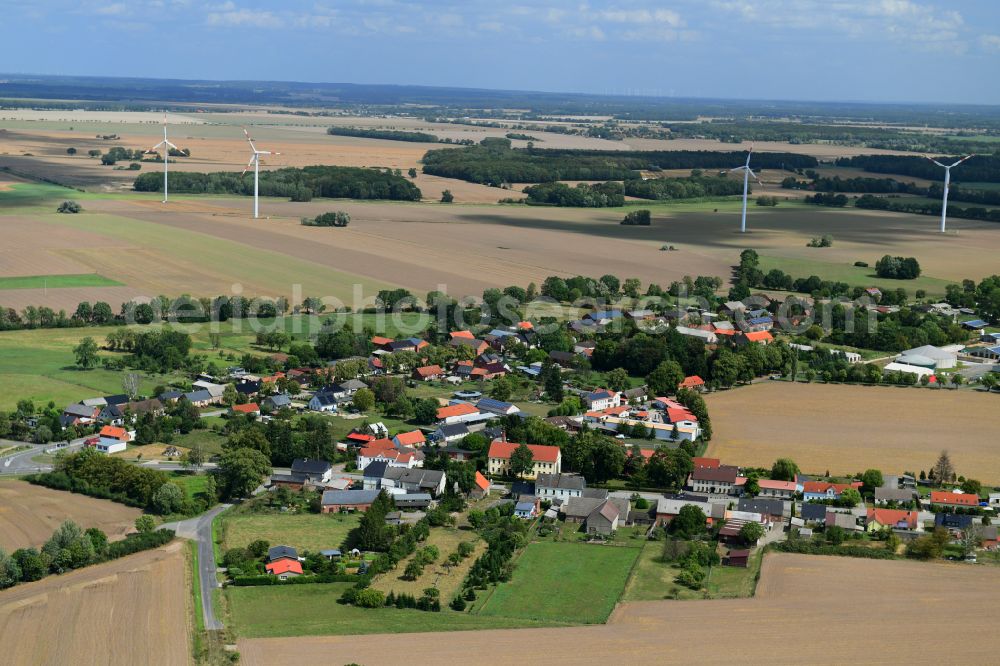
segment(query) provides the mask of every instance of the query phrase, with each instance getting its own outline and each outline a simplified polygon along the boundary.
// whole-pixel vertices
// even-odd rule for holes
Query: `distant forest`
[[[428,151],[423,157],[424,173],[496,186],[514,182],[540,183],[564,180],[619,180],[640,179],[639,170],[696,169],[715,169],[728,168],[742,164],[746,157],[746,152],[680,151],[621,151],[546,149],[513,149],[508,139],[486,138],[478,145],[460,149],[441,149]],[[814,157],[787,153],[760,153],[754,156],[754,167],[761,169],[804,169],[816,167],[818,163]]]
[[[545,183],[527,187],[524,191],[528,196],[527,201],[528,205],[549,205],[561,207],[585,207],[594,208],[623,206],[625,202],[621,184],[616,182],[598,183],[591,185],[580,183],[575,188],[563,183],[555,182]]]
[[[875,194],[909,194],[936,199],[941,199],[943,195],[943,184],[934,183],[928,187],[919,186],[912,182],[903,182],[890,178],[878,178],[856,177],[849,178],[831,177],[818,177],[810,181],[801,181],[791,176],[783,180],[782,187],[786,189],[810,190],[818,192],[845,192]],[[1000,190],[975,189],[952,186],[949,192],[949,200],[988,205],[1000,205]]]
[[[439,138],[435,135],[423,132],[396,130],[370,129],[331,126],[327,130],[327,135],[368,138],[412,142],[439,143]]]
[[[284,168],[260,173],[259,183],[261,196],[289,197],[294,200],[307,201],[313,197],[418,201],[421,197],[421,191],[405,177],[374,169],[332,166],[311,166],[303,168]],[[169,176],[170,191],[180,193],[253,195],[253,175],[249,173],[242,175],[235,172],[198,173],[170,171]],[[163,177],[161,173],[150,172],[140,175],[134,182],[134,190],[146,192],[163,191]]]
[[[629,196],[657,200],[671,200],[718,196],[742,195],[742,181],[737,179],[715,176],[692,176],[690,177],[653,179],[643,180],[630,180],[625,182],[624,193]]]
[[[896,174],[942,181],[945,171],[924,157],[888,155],[862,155],[848,158],[839,158],[836,163],[839,166],[862,168],[866,171],[876,173]],[[976,155],[955,169],[952,174],[953,178],[968,182],[985,182],[996,183],[1000,182],[1000,155]],[[934,158],[943,163],[949,164],[957,159],[956,157]]]

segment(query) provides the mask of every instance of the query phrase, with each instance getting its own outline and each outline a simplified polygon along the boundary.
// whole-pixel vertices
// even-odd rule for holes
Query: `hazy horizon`
[[[190,0],[82,0],[9,0],[0,30],[0,56],[4,70],[30,74],[247,81],[334,82],[676,98],[882,103],[1000,104],[1000,90],[984,84],[995,79],[1000,63],[1000,5],[983,0],[947,4],[939,0],[795,0],[676,0],[669,2],[578,3],[565,0],[501,7],[479,0],[461,3],[441,1],[346,0],[333,6],[311,0],[197,3]]]

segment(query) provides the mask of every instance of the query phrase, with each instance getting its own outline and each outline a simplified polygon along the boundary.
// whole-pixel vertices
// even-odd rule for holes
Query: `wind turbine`
[[[255,145],[246,128],[243,129],[244,133],[252,151],[252,157],[240,176],[245,175],[252,165],[254,169],[254,219],[258,219],[259,215],[259,177],[260,155],[280,155],[280,152],[262,151],[256,149]]]
[[[150,149],[147,153],[157,153],[161,147],[163,150],[163,160],[164,168],[163,172],[164,178],[164,197],[162,203],[167,203],[168,199],[168,162],[170,149],[180,150],[175,145],[168,140],[167,135],[167,131],[166,114],[164,114],[163,129],[163,140]]]
[[[748,153],[745,165],[729,170],[729,172],[744,171],[742,210],[741,225],[740,232],[745,234],[746,228],[746,222],[748,187],[749,178],[752,174],[754,178],[760,185],[760,180],[750,167],[750,161],[754,144],[752,144]]]
[[[945,175],[943,193],[941,224],[940,233],[946,233],[946,218],[950,180],[950,170],[975,155],[971,154],[949,165],[943,164],[929,157],[926,158],[941,168],[945,168]]]

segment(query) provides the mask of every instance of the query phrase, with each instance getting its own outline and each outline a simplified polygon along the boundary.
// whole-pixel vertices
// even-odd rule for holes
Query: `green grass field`
[[[204,492],[208,477],[204,474],[188,474],[180,472],[170,472],[171,481],[175,482],[183,487],[188,497],[192,498]]]
[[[762,558],[762,551],[758,551],[754,556],[749,567],[743,568],[716,566],[710,569],[704,583],[705,591],[696,591],[673,583],[680,570],[670,564],[660,561],[663,545],[662,541],[645,543],[626,589],[622,601],[646,601],[670,599],[705,599],[705,592],[713,599],[753,597]]]
[[[224,590],[230,611],[231,622],[226,624],[238,635],[245,637],[297,636],[306,635],[342,635],[496,629],[526,627],[559,626],[559,623],[533,621],[529,619],[489,617],[456,612],[446,608],[438,613],[390,608],[366,609],[338,604],[337,599],[352,584],[346,583],[256,587],[229,587]]]
[[[97,274],[72,274],[68,275],[47,275],[12,277],[0,277],[0,290],[20,289],[91,287],[123,286],[121,283]]]
[[[925,276],[912,280],[895,280],[876,277],[874,267],[877,257],[859,257],[859,260],[869,261],[870,267],[857,267],[850,264],[842,264],[822,261],[822,249],[815,249],[817,256],[815,260],[809,260],[784,257],[760,256],[760,269],[765,273],[776,268],[784,271],[794,278],[807,278],[813,275],[825,280],[844,282],[849,285],[862,287],[877,286],[884,290],[902,288],[912,297],[917,289],[923,289],[930,295],[944,295],[946,286],[954,281]]]
[[[602,623],[607,619],[623,591],[631,569],[640,552],[639,548],[568,543],[536,542],[528,545],[523,553],[516,561],[512,581],[499,585],[479,611],[480,615],[486,616],[572,623]]]
[[[230,548],[247,546],[252,541],[262,539],[273,545],[289,545],[301,550],[316,551],[327,548],[341,548],[348,535],[359,523],[360,514],[263,514],[241,513],[237,511],[227,513],[220,517],[218,529],[221,537],[223,553]]]

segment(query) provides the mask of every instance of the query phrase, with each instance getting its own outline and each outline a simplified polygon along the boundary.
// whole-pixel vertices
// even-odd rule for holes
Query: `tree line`
[[[264,196],[288,197],[298,201],[309,201],[312,197],[417,201],[421,199],[421,191],[409,180],[388,170],[323,165],[300,168],[291,167],[259,172],[259,193]],[[168,175],[170,191],[180,193],[253,195],[254,175],[234,172],[203,173],[172,171]],[[163,187],[162,174],[146,173],[136,178],[132,189],[143,192],[160,192]]]
[[[855,207],[860,208],[926,215],[940,216],[942,209],[942,203],[938,201],[921,202],[902,198],[880,197],[869,194],[864,194],[855,201]],[[949,204],[948,211],[948,216],[953,218],[1000,222],[1000,208],[989,209],[981,207],[961,207]]]
[[[706,177],[699,174],[688,177],[666,178],[658,178],[642,180],[627,180],[624,184],[624,193],[629,196],[655,200],[674,200],[718,196],[742,195],[742,183],[735,179],[728,178],[723,175],[711,177]]]
[[[941,199],[943,195],[943,185],[936,182],[927,187],[919,186],[912,182],[905,182],[890,178],[851,177],[847,178],[835,177],[821,177],[817,175],[812,181],[803,181],[791,176],[782,180],[782,189],[814,190],[820,192],[852,192],[866,194],[906,194]],[[964,188],[952,186],[949,190],[949,200],[990,205],[1000,205],[1000,191],[995,190]]]
[[[528,205],[548,205],[560,207],[585,207],[589,208],[618,207],[623,206],[625,201],[621,183],[610,182],[590,184],[580,183],[573,187],[561,182],[550,182],[527,187],[523,190],[528,196],[527,201]]]
[[[430,150],[423,157],[424,173],[496,186],[511,183],[540,183],[564,180],[623,180],[638,179],[640,170],[705,169],[729,168],[745,161],[745,152],[688,151],[612,151],[526,148],[515,150],[507,139],[484,139],[480,144],[457,150]],[[814,157],[787,153],[760,153],[755,159],[756,168],[787,169],[810,168],[819,165]]]
[[[836,165],[859,168],[869,172],[896,174],[927,179],[937,181],[943,178],[943,170],[924,157],[892,155],[862,155],[858,156],[837,158]],[[994,154],[977,155],[959,166],[961,179],[970,182],[1000,182],[1000,155]],[[938,158],[939,162],[949,164],[955,161],[955,157]]]

